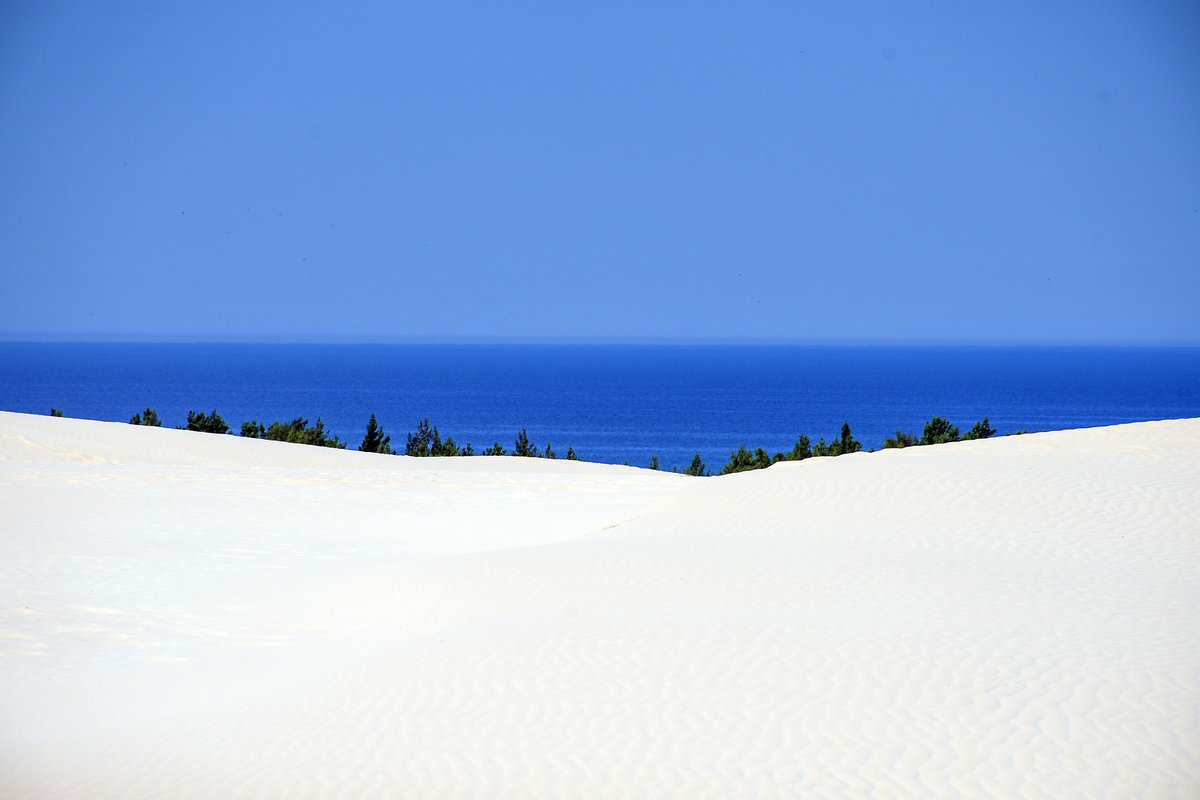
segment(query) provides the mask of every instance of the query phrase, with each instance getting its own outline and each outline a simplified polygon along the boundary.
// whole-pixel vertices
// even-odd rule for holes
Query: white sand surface
[[[0,413],[0,798],[640,798],[644,797],[1200,798],[1200,420],[1157,422],[809,460],[726,477],[701,479],[613,466],[510,458],[410,459],[109,423]]]

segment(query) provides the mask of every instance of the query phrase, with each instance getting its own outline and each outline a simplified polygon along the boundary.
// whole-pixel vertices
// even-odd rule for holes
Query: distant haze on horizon
[[[593,9],[534,3],[384,7],[361,3],[245,8],[232,4],[46,3],[16,1],[0,9],[0,286],[0,340],[1033,344],[1200,345],[1200,6],[1190,3],[1093,3],[820,7],[769,2],[737,9],[707,4],[609,4]]]

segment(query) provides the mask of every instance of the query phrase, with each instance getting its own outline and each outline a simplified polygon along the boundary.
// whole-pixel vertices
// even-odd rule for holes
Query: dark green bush
[[[771,465],[771,459],[763,448],[758,448],[753,451],[748,450],[743,444],[737,450],[731,452],[730,460],[723,468],[720,474],[726,474],[764,468]]]
[[[901,448],[919,445],[921,439],[915,434],[904,432],[898,429],[893,437],[886,438],[883,446],[885,449],[892,448]]]
[[[996,429],[991,427],[986,416],[981,420],[973,425],[973,427],[961,438],[968,440],[985,439],[996,433]]]
[[[161,422],[155,410],[148,406],[143,412],[135,413],[131,419],[129,424],[158,427],[161,427]]]
[[[262,438],[272,440],[342,449],[346,449],[346,443],[339,439],[328,434],[325,430],[323,421],[319,418],[311,427],[305,418],[298,417],[288,422],[274,421],[263,434]]]
[[[229,429],[228,425],[214,409],[211,414],[189,410],[187,420],[186,430],[190,430],[221,434],[227,433]]]
[[[924,445],[945,443],[957,441],[959,436],[958,428],[940,416],[936,416],[925,424],[920,444]]]
[[[443,441],[436,426],[432,426],[428,416],[418,424],[417,432],[407,434],[405,455],[420,457],[439,457],[469,455],[473,455],[473,447],[469,442],[465,448],[460,448],[454,441],[452,437],[448,437]]]

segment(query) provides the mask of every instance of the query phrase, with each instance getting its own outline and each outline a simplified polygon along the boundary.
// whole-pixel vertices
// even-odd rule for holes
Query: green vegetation
[[[862,443],[854,438],[849,423],[844,422],[837,438],[827,442],[822,437],[814,445],[807,435],[800,435],[791,449],[771,455],[762,447],[751,449],[742,444],[730,454],[730,460],[720,470],[721,475],[765,468],[782,461],[797,461],[815,457],[837,456],[862,451]],[[346,443],[327,432],[320,417],[311,427],[306,418],[298,417],[290,421],[275,421],[269,427],[253,419],[241,424],[241,436],[344,449]],[[986,417],[976,423],[964,434],[944,417],[936,416],[924,424],[921,436],[899,430],[883,442],[884,449],[909,447],[988,438],[997,432]],[[403,454],[418,457],[476,456],[471,442],[461,447],[450,437],[443,438],[427,416],[419,423],[415,432],[408,433]],[[371,413],[359,451],[389,454],[396,454],[374,413]],[[228,433],[229,427],[215,409],[210,413],[189,411],[186,429],[214,433]],[[530,439],[526,428],[522,428],[515,438],[512,455],[524,457],[558,458],[549,442],[541,453]],[[148,407],[131,418],[131,424],[162,426],[155,409]],[[698,452],[682,474],[693,476],[711,475]],[[480,455],[501,456],[509,454],[499,442],[495,442]],[[581,460],[574,448],[569,446],[564,459],[572,461]],[[660,470],[659,456],[655,454],[647,465],[650,470]],[[62,410],[52,409],[53,416],[62,416]],[[679,472],[677,465],[671,471]]]
[[[298,417],[290,421],[275,421],[268,427],[257,421],[248,421],[241,425],[241,436],[249,438],[257,438],[341,449],[346,449],[346,443],[334,436],[329,435],[325,430],[323,422],[320,418],[310,427],[306,418]]]
[[[440,457],[474,455],[472,446],[469,442],[465,448],[460,448],[451,437],[442,439],[436,427],[432,426],[427,416],[418,425],[417,432],[407,434],[405,455],[420,457]]]
[[[920,445],[920,438],[914,434],[904,432],[897,429],[895,436],[886,438],[883,446],[885,449],[892,448],[902,448],[912,446]]]
[[[186,430],[223,434],[229,432],[229,426],[214,409],[211,414],[189,410],[187,420]]]
[[[515,447],[512,455],[523,457],[537,457],[538,453],[535,445],[532,445],[527,435],[526,429],[522,428],[515,440]]]
[[[452,437],[443,438],[435,425],[427,417],[419,423],[415,432],[410,432],[407,436],[404,454],[417,457],[472,456],[477,454],[471,443],[459,447]],[[510,455],[554,459],[558,457],[551,444],[547,443],[544,450],[540,451],[530,439],[526,429],[522,428],[515,438],[514,449]],[[479,454],[487,456],[502,456],[510,454],[498,441]],[[565,456],[566,460],[580,460],[573,447],[569,447]],[[368,434],[371,434],[374,415],[368,423]],[[364,438],[364,445],[361,449],[366,449],[367,442]],[[380,430],[374,435],[382,435]]]
[[[64,415],[62,409],[56,408],[51,408],[51,416],[56,417],[63,417]]]
[[[785,453],[777,453],[771,457],[762,447],[751,451],[743,445],[731,453],[730,461],[722,468],[720,475],[765,468],[781,461],[798,461],[813,457],[836,456],[860,451],[862,447],[861,443],[853,438],[850,426],[847,421],[841,428],[839,438],[828,443],[822,437],[814,446],[806,435],[800,435],[792,449]],[[697,466],[699,459],[698,454],[693,461],[693,467]],[[696,474],[691,467],[684,474]],[[702,470],[704,464],[698,464]]]
[[[812,456],[816,457],[825,456],[837,456],[860,451],[862,447],[861,442],[852,439],[850,425],[846,421],[841,428],[839,439],[827,444],[822,437],[817,444],[812,446]]]
[[[264,439],[343,449],[347,446],[345,442],[326,433],[323,422],[319,417],[314,425],[309,426],[306,419],[302,417],[298,417],[289,422],[274,421],[267,429],[263,436]]]
[[[722,468],[720,475],[765,468],[771,465],[772,461],[764,449],[758,448],[752,452],[743,445],[739,445],[738,449],[731,452],[730,461]]]
[[[935,416],[925,424],[920,442],[922,445],[939,444],[957,441],[959,436],[958,427],[953,425],[947,420],[939,416]]]
[[[809,438],[803,434],[798,437],[797,441],[791,450],[786,453],[777,453],[773,460],[774,462],[783,461],[794,461],[803,460],[812,457],[813,453]]]
[[[985,439],[996,433],[996,429],[990,427],[987,416],[975,423],[965,435],[960,436],[959,428],[940,416],[935,416],[924,425],[922,434],[919,438],[914,434],[897,430],[895,436],[886,438],[883,446],[885,449],[894,448],[901,448],[922,445],[940,444],[949,442],[979,439]]]
[[[995,428],[990,427],[987,416],[981,420],[976,422],[963,438],[965,440],[986,439],[993,435],[997,432]]]
[[[135,413],[131,419],[129,424],[158,427],[161,427],[161,422],[155,410],[148,406],[143,412]]]
[[[390,436],[385,435],[378,424],[375,414],[372,413],[368,422],[364,438],[358,449],[361,451],[388,454],[394,454],[394,450],[390,446]]]

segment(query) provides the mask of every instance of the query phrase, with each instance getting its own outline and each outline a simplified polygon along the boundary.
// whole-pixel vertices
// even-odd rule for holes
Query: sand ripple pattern
[[[0,509],[20,530],[3,534],[1,657],[0,794],[6,797],[805,798],[1194,798],[1200,787],[1200,420],[1045,434],[802,462],[723,478],[685,480],[615,468],[518,474],[497,461],[492,472],[376,467],[324,480],[328,465],[153,464],[26,460],[7,450]],[[103,498],[132,498],[149,480],[151,500],[133,513]],[[22,421],[0,415],[0,426],[37,441]],[[87,497],[87,513],[59,508],[75,496]],[[120,567],[107,551],[123,542],[129,553]]]

